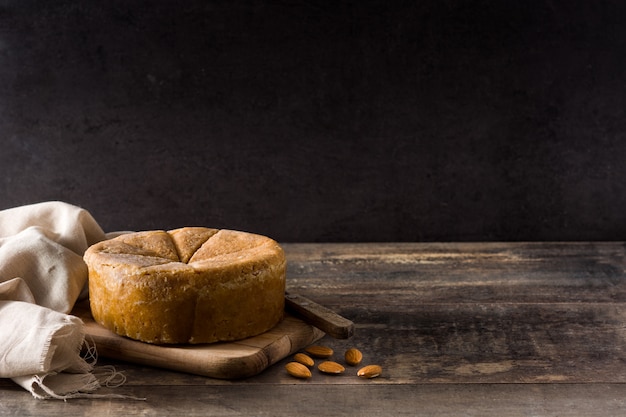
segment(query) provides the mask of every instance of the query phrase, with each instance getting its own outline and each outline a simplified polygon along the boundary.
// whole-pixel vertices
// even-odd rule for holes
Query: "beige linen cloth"
[[[93,346],[89,347],[84,334],[82,320],[69,314],[78,299],[87,295],[88,270],[81,256],[89,246],[108,237],[87,210],[66,203],[54,201],[18,207],[0,211],[0,377],[12,379],[39,399],[53,398],[64,399],[97,395],[93,391],[121,376],[112,368],[94,367],[96,358]],[[82,353],[84,347],[88,347],[88,354]]]

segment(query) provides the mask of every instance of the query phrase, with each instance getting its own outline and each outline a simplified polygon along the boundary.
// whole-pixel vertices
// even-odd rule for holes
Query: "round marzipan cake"
[[[278,324],[283,319],[286,264],[284,253],[278,243],[268,237],[239,231],[198,227],[185,227],[169,231],[148,231],[125,234],[93,245],[85,253],[84,258],[89,270],[89,291],[91,311],[95,321],[119,335],[153,344],[195,344],[238,340],[261,334]]]

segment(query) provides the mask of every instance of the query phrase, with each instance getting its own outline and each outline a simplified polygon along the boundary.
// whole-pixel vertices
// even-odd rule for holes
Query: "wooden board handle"
[[[329,309],[306,298],[299,295],[293,294],[285,293],[286,308],[298,316],[302,318],[308,323],[318,328],[332,337],[339,339],[346,339],[351,337],[354,333],[354,323]]]

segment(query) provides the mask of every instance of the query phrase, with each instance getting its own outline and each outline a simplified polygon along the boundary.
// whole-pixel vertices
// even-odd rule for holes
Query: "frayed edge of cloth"
[[[127,399],[145,401],[146,398],[131,395],[110,393],[102,394],[94,393],[101,388],[117,388],[125,384],[126,376],[112,365],[95,366],[98,359],[98,353],[94,342],[85,340],[83,353],[81,357],[89,367],[90,372],[80,373],[61,373],[53,372],[45,374],[14,378],[14,381],[29,391],[34,398],[42,400],[51,399],[64,400],[84,398],[95,399]]]
[[[53,399],[66,401],[72,399],[126,399],[143,401],[147,398],[124,394],[117,394],[111,393],[101,394],[93,392],[103,387],[112,388],[116,388],[124,384],[126,380],[125,376],[122,372],[118,372],[113,366],[109,365],[95,368],[93,373],[85,374],[71,374],[63,375],[63,377],[70,377],[76,381],[80,381],[80,385],[70,392],[64,393],[58,393],[45,381],[61,374],[35,375],[32,379],[30,385],[30,391],[34,398],[42,400]]]

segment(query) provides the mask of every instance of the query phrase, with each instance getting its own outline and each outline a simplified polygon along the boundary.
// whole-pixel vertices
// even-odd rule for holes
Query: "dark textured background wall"
[[[284,241],[624,240],[626,229],[626,1],[504,1],[454,0],[333,2],[315,1],[85,1],[3,0],[0,7],[0,209],[54,198],[87,207],[106,230],[168,228],[195,224],[253,231]]]

